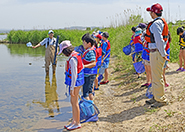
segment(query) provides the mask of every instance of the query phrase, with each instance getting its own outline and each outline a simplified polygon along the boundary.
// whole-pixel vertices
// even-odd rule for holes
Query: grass
[[[160,110],[156,108],[152,109],[144,108],[147,113],[151,115],[152,114]]]
[[[174,116],[175,113],[178,113],[176,112],[174,112],[170,110],[164,110],[167,115],[167,117],[171,117]]]
[[[117,59],[115,63],[116,67],[113,69],[116,71],[122,71],[125,73],[133,69],[133,67],[130,56],[126,56],[122,51],[123,47],[129,44],[131,36],[132,36],[131,27],[133,26],[137,26],[139,22],[143,22],[143,17],[142,19],[140,15],[134,15],[130,14],[132,15],[126,20],[128,21],[121,24],[117,24],[117,26],[113,25],[107,28],[102,29],[100,30],[104,32],[106,31],[108,32],[110,37],[109,38],[111,45],[111,55],[115,55]],[[48,37],[47,32],[48,34],[48,30],[34,30],[28,31],[16,30],[18,31],[13,30],[8,33],[7,40],[11,43],[19,43],[26,44],[27,42],[31,42],[34,44],[36,44],[43,40],[44,38]],[[70,40],[74,46],[77,46],[82,44],[81,37],[87,32],[91,33],[95,30],[85,30],[87,31],[81,30],[75,30],[57,29],[59,30],[54,30],[54,38],[58,35],[60,35],[59,43],[60,42],[64,40]],[[178,40],[178,35],[176,34],[176,30],[180,25],[173,26],[173,22],[169,24],[169,29],[171,33],[172,39],[172,41],[170,45],[171,52],[170,53],[170,58],[171,62],[177,62],[178,60],[179,49]]]

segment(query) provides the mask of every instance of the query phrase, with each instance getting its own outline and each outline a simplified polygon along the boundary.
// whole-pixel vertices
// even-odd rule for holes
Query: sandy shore
[[[166,74],[167,82],[171,85],[166,88],[166,95],[170,102],[169,106],[165,106],[157,109],[150,109],[148,104],[146,106],[145,101],[149,99],[145,96],[146,88],[140,88],[141,84],[145,83],[146,78],[143,73],[141,79],[137,79],[137,76],[133,74],[126,74],[119,71],[115,72],[113,67],[114,61],[111,61],[112,65],[110,71],[110,76],[111,80],[109,84],[101,86],[99,91],[96,92],[95,100],[94,101],[100,111],[99,117],[99,121],[90,123],[86,123],[82,124],[82,128],[74,131],[79,132],[133,132],[140,131],[138,132],[159,131],[181,131],[185,130],[185,105],[184,101],[185,95],[185,72],[178,72],[174,71],[178,68],[178,64],[169,63],[170,68],[167,70]],[[67,131],[66,129],[62,131]]]
[[[181,132],[185,130],[185,105],[184,101],[185,97],[185,72],[178,72],[174,71],[178,68],[178,64],[174,63],[169,64],[170,68],[166,71],[166,77],[167,81],[171,86],[167,87],[165,92],[170,104],[166,106],[156,109],[150,109],[148,104],[146,106],[145,101],[149,99],[145,96],[146,88],[141,88],[141,86],[146,80],[145,74],[142,74],[140,79],[138,79],[136,74],[133,74],[133,71],[129,71],[129,73],[125,73],[121,71],[114,71],[115,63],[112,58],[109,72],[110,74],[110,82],[108,85],[104,85],[100,86],[100,90],[95,92],[95,97],[94,102],[99,109],[100,110],[99,119],[97,122],[86,123],[82,124],[82,128],[78,130],[73,130],[76,132],[147,132],[151,131],[158,132],[162,132],[167,131],[172,132],[177,131],[181,131]],[[41,120],[35,126],[31,128],[26,130],[27,131],[52,132],[64,132],[68,130],[62,128],[67,123],[62,121],[64,117],[64,113],[58,115],[56,119],[55,118],[50,120],[47,119]],[[68,103],[66,107],[71,107]]]

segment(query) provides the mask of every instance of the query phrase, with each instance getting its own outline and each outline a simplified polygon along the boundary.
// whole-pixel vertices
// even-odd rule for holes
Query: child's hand
[[[70,90],[70,94],[73,98],[75,95],[74,94],[74,90]]]
[[[162,57],[167,61],[171,61],[166,57],[169,56],[168,53],[165,57]]]

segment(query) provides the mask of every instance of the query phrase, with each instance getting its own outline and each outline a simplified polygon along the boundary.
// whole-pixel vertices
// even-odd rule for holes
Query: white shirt
[[[71,58],[69,62],[69,67],[71,70],[71,85],[70,90],[74,90],[74,87],[76,87],[75,84],[76,84],[77,76],[77,59],[75,57],[71,57],[71,55],[68,57]]]
[[[47,44],[49,39],[49,45],[57,46],[56,45],[56,38],[53,37],[52,39],[48,38],[50,39],[46,38],[39,43],[43,46],[44,44],[46,49],[47,48]]]

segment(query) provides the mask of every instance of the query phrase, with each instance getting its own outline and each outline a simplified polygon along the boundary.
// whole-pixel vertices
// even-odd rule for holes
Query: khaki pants
[[[152,90],[154,97],[155,100],[159,102],[167,102],[167,100],[165,96],[164,95],[164,89],[163,74],[163,69],[165,61],[165,60],[161,55],[159,52],[160,51],[155,51],[157,52],[150,52],[150,63],[151,67],[152,81]]]
[[[54,73],[56,69],[56,65],[53,65],[54,61],[55,51],[55,47],[51,45],[50,45],[48,46],[47,47],[45,53],[45,71],[48,72],[49,72],[49,67],[50,63],[52,63],[52,67]],[[57,57],[56,60],[55,64],[57,64]]]

